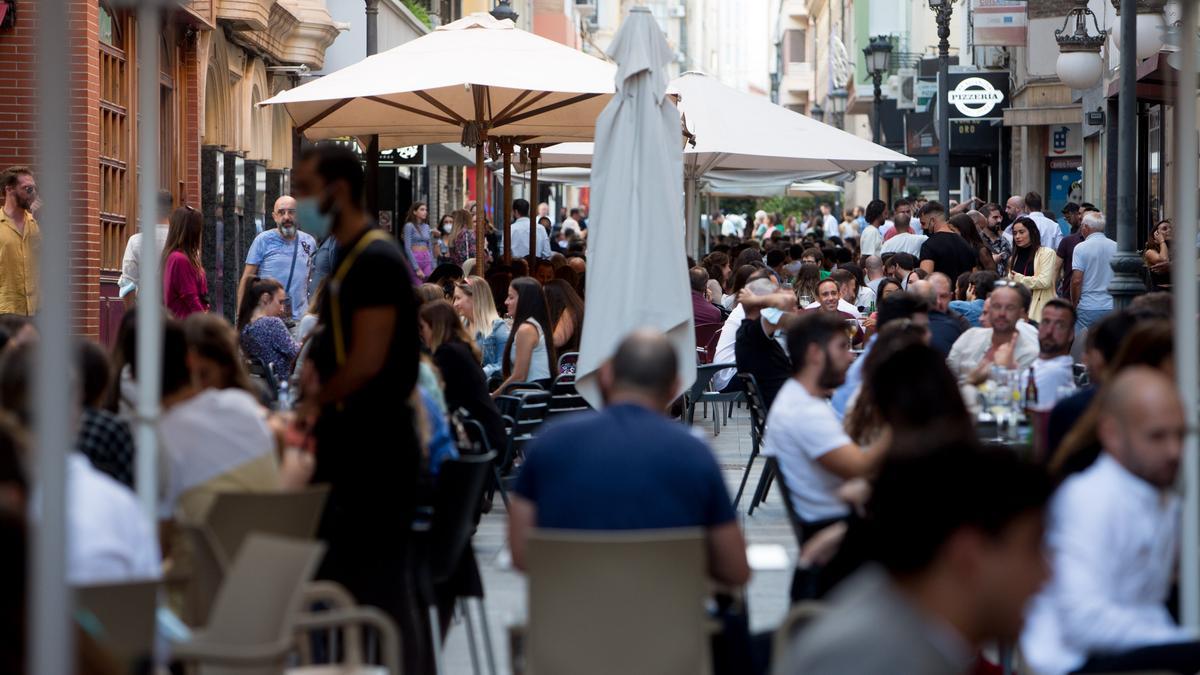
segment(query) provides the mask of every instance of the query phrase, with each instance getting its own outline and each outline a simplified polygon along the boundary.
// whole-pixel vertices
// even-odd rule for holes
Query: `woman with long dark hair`
[[[480,351],[463,325],[455,309],[446,301],[441,300],[424,304],[419,311],[419,327],[423,340],[432,353],[434,362],[441,374],[447,411],[454,411],[462,408],[482,424],[492,449],[499,449],[504,440],[504,425],[500,414],[489,394],[481,362]]]
[[[428,208],[424,202],[414,202],[410,207],[405,217],[405,223],[403,227],[403,239],[404,249],[413,270],[419,280],[424,281],[432,272],[435,263],[433,237],[427,221],[428,215]]]
[[[555,279],[546,283],[544,287],[554,346],[559,353],[578,352],[584,317],[584,302],[568,283],[560,279]]]
[[[293,338],[282,318],[285,312],[286,292],[280,282],[270,278],[253,277],[248,283],[240,305],[236,325],[242,350],[249,357],[270,368],[277,381],[289,379],[300,346]]]
[[[1149,272],[1153,291],[1165,291],[1171,289],[1171,248],[1173,244],[1173,227],[1171,221],[1164,219],[1155,224],[1150,233],[1150,237],[1143,252],[1143,258]]]
[[[1056,268],[1059,264],[1057,255],[1053,249],[1042,246],[1039,228],[1033,220],[1027,217],[1022,217],[1014,221],[1012,228],[1014,251],[1011,261],[1010,279],[1027,287],[1032,293],[1033,298],[1028,317],[1034,321],[1040,321],[1043,308],[1046,302],[1055,297],[1054,284]]]
[[[502,392],[507,385],[519,382],[536,382],[548,387],[556,367],[556,353],[552,340],[546,340],[545,331],[550,324],[546,300],[541,284],[529,277],[518,277],[511,281],[505,305],[512,320],[512,326],[503,356],[503,372],[505,379],[496,391]]]
[[[978,269],[985,270],[995,270],[995,262],[992,256],[991,250],[983,240],[979,232],[977,223],[971,215],[963,213],[951,217],[948,222],[977,253],[978,263]]]
[[[206,275],[200,260],[203,225],[201,214],[190,206],[185,206],[178,209],[172,214],[163,252],[163,281],[164,303],[171,314],[180,320],[196,312],[205,312],[209,310],[208,289]]]

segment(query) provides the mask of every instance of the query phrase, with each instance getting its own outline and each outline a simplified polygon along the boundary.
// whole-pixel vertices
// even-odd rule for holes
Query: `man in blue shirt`
[[[874,347],[878,333],[890,322],[899,319],[909,319],[918,324],[928,327],[931,307],[926,300],[910,293],[894,293],[879,303],[874,333],[867,342],[863,352],[855,360],[847,371],[844,383],[835,390],[831,398],[831,404],[839,419],[844,418],[850,399],[862,384],[864,363],[869,353]]]
[[[249,280],[254,277],[271,278],[283,285],[291,305],[291,319],[297,322],[306,314],[308,303],[308,281],[310,260],[317,248],[317,243],[312,235],[298,230],[296,224],[296,200],[286,195],[278,198],[274,206],[273,215],[276,227],[261,233],[255,238],[247,254],[246,262],[238,290],[239,306]]]
[[[707,530],[709,574],[717,582],[739,587],[750,578],[743,536],[735,518],[721,470],[708,447],[683,427],[667,419],[663,413],[673,401],[678,387],[677,360],[673,347],[662,333],[647,330],[634,332],[621,343],[611,361],[600,370],[599,381],[607,406],[603,411],[581,415],[546,428],[532,445],[516,483],[509,516],[509,542],[515,567],[524,570],[526,539],[533,528],[588,530],[628,530],[703,527]]]

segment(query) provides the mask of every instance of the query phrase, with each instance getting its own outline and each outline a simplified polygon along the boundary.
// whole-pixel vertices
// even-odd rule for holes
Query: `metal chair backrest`
[[[707,588],[705,536],[702,529],[688,529],[610,532],[537,530],[531,533],[527,546],[528,620],[526,659],[530,675],[696,675],[710,672],[710,653],[705,604]]]
[[[467,454],[480,455],[495,451],[490,445],[486,432],[481,422],[473,417],[464,409],[460,409],[456,414],[461,425],[473,447],[469,453],[460,447],[460,454]]]
[[[768,412],[755,376],[750,373],[738,373],[738,377],[742,380],[745,392],[752,424],[752,431],[761,442],[763,436]]]
[[[551,391],[550,413],[557,414],[587,411],[590,407],[585,399],[578,392],[575,386],[576,376],[572,374],[560,374],[555,379]]]
[[[123,672],[140,672],[153,662],[156,630],[156,613],[159,585],[158,580],[81,586],[75,588],[77,606],[88,613],[98,621],[100,629],[95,635],[100,645],[121,662]]]
[[[719,372],[731,368],[736,368],[736,363],[722,363],[720,364],[706,364],[698,366],[696,379],[693,384],[688,393],[693,400],[699,399],[702,394],[708,390],[712,379]]]
[[[563,370],[564,366],[571,365],[573,366],[577,364],[579,357],[579,352],[567,352],[560,355],[557,366],[558,366],[556,372],[561,373]]]
[[[325,544],[319,541],[294,539],[256,533],[249,536],[239,550],[215,597],[209,619],[203,633],[204,640],[216,644],[248,647],[275,644],[292,639],[292,626],[299,609],[306,585],[313,577],[325,550]]]
[[[225,559],[232,560],[247,537],[253,532],[303,539],[313,538],[329,492],[329,486],[319,485],[296,491],[259,493],[239,492],[218,493],[205,519],[205,523]]]
[[[469,547],[484,488],[491,473],[494,453],[471,455],[445,460],[440,467],[434,498],[434,511],[430,530],[429,567],[432,581],[437,584],[446,581],[457,569],[465,550]]]
[[[516,424],[513,435],[518,438],[529,436],[543,423],[549,412],[551,400],[549,392],[540,390],[520,392],[516,413],[513,417]]]

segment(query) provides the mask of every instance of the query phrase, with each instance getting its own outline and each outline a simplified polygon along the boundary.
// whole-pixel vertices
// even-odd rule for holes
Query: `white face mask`
[[[442,225],[442,231],[447,234],[451,232],[453,228],[453,225],[449,223]]]

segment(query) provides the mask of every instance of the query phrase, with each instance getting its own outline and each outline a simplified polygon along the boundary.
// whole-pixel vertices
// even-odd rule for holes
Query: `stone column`
[[[232,151],[226,151],[224,165],[225,187],[222,225],[223,235],[221,247],[223,258],[220,270],[219,289],[212,289],[213,295],[221,297],[221,310],[217,309],[215,299],[213,310],[222,314],[229,320],[234,321],[237,310],[237,288],[246,251],[242,244],[243,221],[245,216],[245,159],[239,154]]]
[[[208,280],[209,288],[209,299],[214,311],[219,311],[222,303],[222,296],[217,291],[222,274],[224,254],[225,174],[225,154],[221,148],[216,146],[204,146],[201,150],[201,193],[200,202],[204,225],[202,240],[202,260]]]

